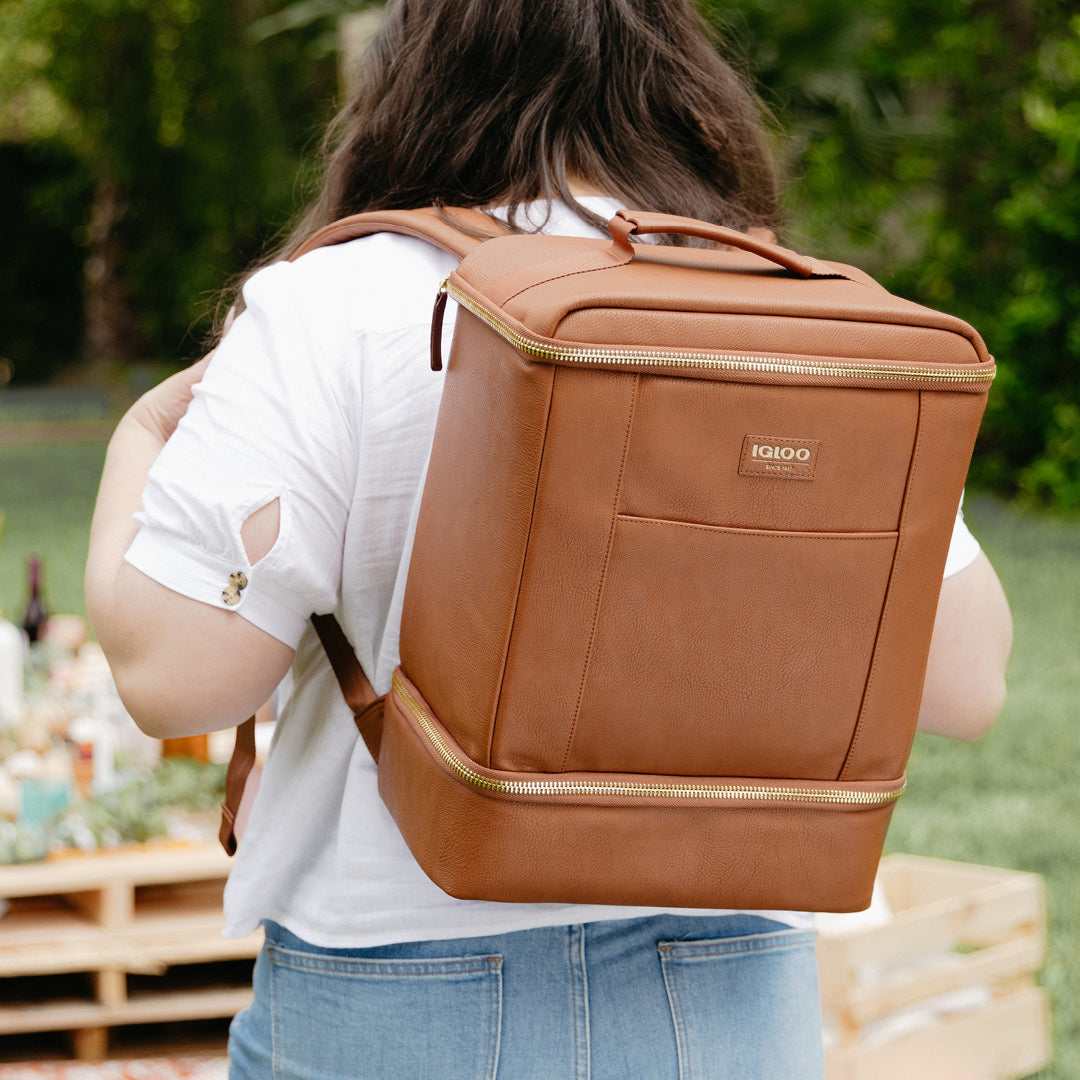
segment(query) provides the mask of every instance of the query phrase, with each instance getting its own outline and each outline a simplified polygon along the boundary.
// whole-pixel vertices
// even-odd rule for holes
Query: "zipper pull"
[[[448,293],[447,278],[440,285],[436,299],[432,317],[430,347],[430,363],[432,371],[441,371],[443,367],[442,354],[442,329]]]

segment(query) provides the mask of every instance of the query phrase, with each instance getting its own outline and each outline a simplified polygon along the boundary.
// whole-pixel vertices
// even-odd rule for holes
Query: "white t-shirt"
[[[439,286],[456,264],[453,257],[414,238],[380,233],[268,267],[252,277],[244,290],[246,308],[226,334],[181,423],[151,471],[136,539],[126,555],[129,562],[171,590],[242,616],[297,650],[255,804],[225,894],[228,934],[243,935],[270,918],[317,945],[365,947],[400,941],[452,938],[647,914],[653,909],[464,901],[447,896],[421,872],[378,795],[374,767],[307,617],[313,612],[336,612],[377,692],[387,692],[397,660],[403,588],[442,384],[428,363],[431,310]],[[280,500],[280,532],[272,551],[252,567],[239,532],[248,515],[274,499]],[[589,236],[591,230],[566,208],[556,204],[545,224],[542,207],[530,207],[530,218],[547,232]],[[947,574],[971,562],[980,549],[958,516]],[[228,608],[221,594],[236,570],[249,578],[236,607]],[[619,208],[612,200],[583,200],[604,218]],[[764,912],[795,925],[810,925],[808,915]],[[447,311],[444,347],[448,351],[454,312]]]

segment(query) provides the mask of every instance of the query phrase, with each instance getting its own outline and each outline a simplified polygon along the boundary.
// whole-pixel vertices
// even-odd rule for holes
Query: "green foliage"
[[[1037,1075],[1044,1080],[1071,1080],[1080,1075],[1080,858],[1080,791],[1075,778],[1079,740],[1074,707],[1080,692],[1080,667],[1076,662],[1076,614],[1080,604],[1080,523],[1055,520],[1042,513],[1021,511],[981,496],[966,501],[965,515],[996,567],[1012,606],[1016,640],[1008,671],[1008,697],[1002,717],[984,740],[974,746],[923,734],[917,737],[909,768],[909,787],[898,805],[888,837],[888,849],[1035,872],[1044,876],[1048,911],[1048,951],[1041,979],[1051,996],[1054,1031],[1054,1065]]]
[[[49,88],[54,112],[66,118],[51,129],[72,148],[99,197],[93,211],[101,218],[103,190],[113,195],[113,207],[108,220],[93,220],[85,203],[83,224],[74,237],[86,252],[101,233],[117,252],[122,297],[133,315],[134,358],[169,356],[196,350],[215,296],[227,278],[250,262],[294,212],[301,154],[328,117],[335,85],[334,63],[322,49],[308,55],[316,30],[253,40],[247,27],[262,5],[237,0],[0,0],[0,20],[26,41],[24,71]]]
[[[61,443],[46,445],[0,445],[0,616],[18,622],[27,600],[26,562],[33,555],[42,559],[44,596],[51,612],[84,614],[83,580],[92,508],[104,460],[105,446],[99,443]],[[12,417],[2,409],[6,393],[0,390],[0,426],[8,426]]]
[[[783,131],[791,179],[789,232],[795,244],[862,264],[895,291],[969,319],[982,332],[1000,365],[973,470],[975,479],[1028,502],[1080,513],[1080,435],[1076,404],[1080,397],[1080,133],[1080,19],[1069,0],[874,0],[859,6],[811,0],[789,5],[772,0],[704,0],[703,9],[726,37],[746,47],[752,74],[770,100]]]
[[[1074,404],[1080,394],[1080,308],[1076,269],[1080,257],[1078,149],[1080,122],[1074,103],[1080,90],[1080,21],[1054,0],[1030,0],[1025,5],[979,4],[971,21],[939,27],[936,40],[947,43],[934,54],[932,72],[958,112],[944,158],[938,164],[939,199],[926,229],[926,250],[916,271],[904,275],[926,298],[948,304],[979,326],[998,358],[1001,378],[991,398],[975,476],[1028,500],[1080,512],[1080,456],[1076,453]]]
[[[183,758],[164,758],[154,769],[138,768],[122,771],[119,785],[108,792],[87,797],[75,803],[55,827],[53,840],[61,846],[86,846],[105,847],[131,843],[142,843],[167,836],[169,815],[178,809],[205,814],[216,810],[224,797],[226,765]]]
[[[1073,0],[872,0],[857,5],[816,0],[698,0],[731,53],[746,55],[748,71],[770,103],[787,172],[788,233],[794,245],[864,266],[895,291],[967,318],[981,331],[1000,364],[973,470],[975,480],[1026,501],[1080,514],[1077,402],[1080,391],[1080,19]],[[144,359],[194,352],[215,290],[262,249],[303,200],[304,156],[331,112],[337,82],[333,57],[335,19],[366,4],[348,0],[0,0],[0,139],[68,146],[80,171],[66,180],[73,203],[61,217],[70,243],[88,252],[107,192],[115,192],[117,219],[106,232],[119,251],[122,302],[133,312],[132,354]],[[15,377],[43,378],[53,370],[50,351],[23,346]],[[20,166],[14,201],[36,206],[43,178]],[[0,291],[0,299],[29,311],[32,300]],[[0,335],[0,358],[14,350]],[[96,191],[93,218],[85,188]]]
[[[773,112],[782,167],[786,175],[787,231],[798,244],[815,247],[835,257],[852,258],[875,270],[889,263],[881,245],[891,243],[882,226],[882,217],[894,204],[902,184],[911,184],[917,178],[901,175],[904,152],[926,147],[933,136],[926,123],[906,108],[895,68],[878,60],[894,37],[891,0],[875,0],[856,6],[821,0],[803,0],[796,4],[759,0],[702,0],[699,6],[718,31],[724,50],[746,58],[748,73]]]
[[[49,46],[34,29],[35,0],[0,0],[0,142],[23,142],[37,140],[49,140],[70,124],[72,119],[64,103],[51,85],[46,72],[52,56]]]
[[[0,387],[15,373],[34,371],[39,378],[54,375],[80,350],[83,326],[82,295],[83,259],[74,239],[85,227],[92,186],[78,158],[57,137],[23,144],[0,144],[0,236],[4,236],[5,254],[0,263],[0,309],[5,314],[0,323]]]

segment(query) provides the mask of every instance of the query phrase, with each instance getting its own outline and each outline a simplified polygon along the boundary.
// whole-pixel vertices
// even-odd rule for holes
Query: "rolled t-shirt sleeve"
[[[356,475],[356,427],[360,410],[359,357],[339,348],[332,363],[319,341],[327,331],[350,340],[347,328],[326,325],[333,315],[320,300],[318,261],[314,265],[276,264],[255,274],[244,287],[245,308],[224,337],[195,393],[189,410],[153,465],[144,494],[138,535],[126,555],[127,561],[155,580],[182,595],[238,614],[294,648],[311,613],[333,611],[340,587],[342,547]],[[251,514],[276,500],[279,508],[279,534],[270,552],[253,565],[246,554],[240,531]]]

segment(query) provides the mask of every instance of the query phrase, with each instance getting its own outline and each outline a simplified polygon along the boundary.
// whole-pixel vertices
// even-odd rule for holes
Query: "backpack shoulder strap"
[[[380,232],[392,232],[424,240],[460,258],[484,241],[510,232],[509,226],[477,209],[428,207],[420,209],[372,211],[349,216],[328,224],[309,237],[290,258],[295,259],[312,250]]]
[[[431,207],[422,209],[373,211],[342,218],[320,229],[307,239],[290,258],[295,259],[310,251],[380,232],[392,232],[425,240],[460,259],[485,240],[511,232],[510,227],[476,209]],[[372,756],[377,762],[383,721],[383,700],[374,691],[340,625],[333,615],[315,615],[312,620],[361,735]],[[256,766],[255,739],[255,718],[251,717],[237,728],[235,746],[228,766],[219,837],[222,847],[232,856],[237,846],[236,824],[245,790]]]

